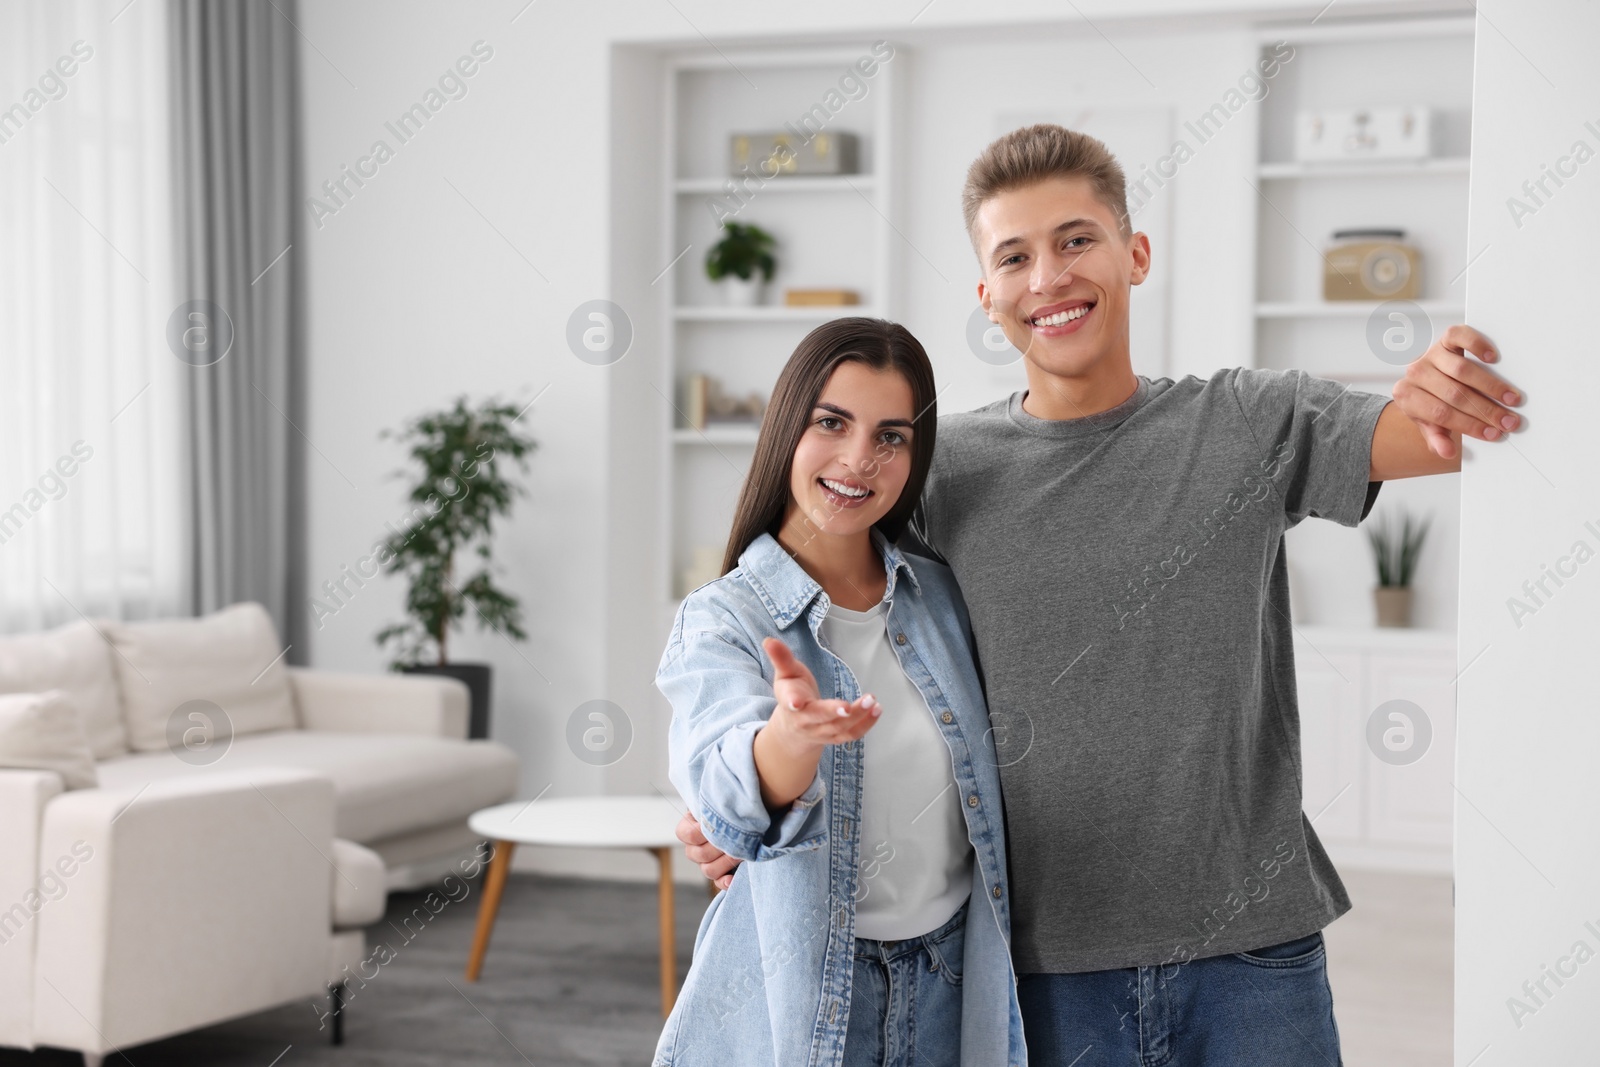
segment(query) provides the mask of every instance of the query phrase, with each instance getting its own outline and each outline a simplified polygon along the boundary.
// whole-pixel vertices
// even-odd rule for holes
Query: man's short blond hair
[[[966,229],[981,262],[984,254],[977,246],[976,219],[982,205],[999,194],[1052,178],[1078,177],[1087,178],[1095,196],[1116,217],[1120,233],[1126,240],[1133,232],[1126,204],[1126,180],[1122,167],[1103,142],[1091,136],[1053,124],[1038,124],[1013,130],[989,144],[969,169],[961,196]]]

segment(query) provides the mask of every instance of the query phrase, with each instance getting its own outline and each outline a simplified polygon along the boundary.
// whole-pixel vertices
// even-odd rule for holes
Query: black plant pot
[[[467,685],[470,693],[469,739],[488,739],[489,733],[491,665],[481,663],[452,663],[444,665],[416,665],[402,668],[403,672],[410,673],[441,675],[457,679]]]

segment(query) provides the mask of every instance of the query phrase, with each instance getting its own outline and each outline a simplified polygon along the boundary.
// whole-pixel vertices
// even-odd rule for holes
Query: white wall
[[[1482,254],[1468,277],[1468,318],[1502,348],[1506,375],[1528,392],[1528,428],[1504,444],[1469,446],[1463,476],[1456,840],[1456,1061],[1458,1065],[1594,1063],[1596,1019],[1600,1014],[1600,855],[1595,846],[1600,798],[1593,785],[1600,738],[1595,657],[1600,620],[1600,479],[1595,470],[1592,403],[1600,385],[1589,320],[1600,275],[1590,246],[1600,227],[1600,78],[1591,51],[1600,34],[1600,7],[1578,0],[1482,4],[1477,42],[1470,242]],[[1548,181],[1539,205],[1522,191],[1522,182],[1541,178],[1545,164],[1569,172],[1561,188]],[[1507,199],[1514,196],[1536,210],[1516,224]],[[1560,163],[1580,141],[1586,145],[1585,164]],[[1544,575],[1557,566],[1570,573],[1558,585]],[[1522,584],[1544,578],[1544,590],[1529,596]]]
[[[367,153],[374,139],[397,140],[384,126],[417,100],[480,38],[494,49],[459,99],[449,101],[337,214],[309,232],[302,252],[310,296],[310,566],[314,587],[357,559],[403,512],[400,483],[386,477],[404,457],[379,431],[464,392],[476,400],[493,393],[537,402],[521,423],[538,441],[524,499],[496,545],[505,587],[523,597],[530,640],[518,645],[468,628],[453,656],[495,665],[495,736],[523,754],[522,796],[598,791],[599,772],[567,755],[562,728],[568,713],[584,701],[605,696],[606,475],[609,376],[566,351],[565,322],[574,306],[607,292],[609,210],[604,129],[608,51],[603,30],[589,13],[564,5],[535,5],[511,23],[520,4],[410,5],[351,3],[302,5],[307,191]],[[400,615],[402,583],[382,577],[364,587],[314,635],[313,664],[373,670],[383,663],[371,634]]]
[[[403,514],[400,484],[385,477],[403,458],[378,432],[460,393],[540,399],[523,420],[538,441],[525,499],[497,545],[505,586],[524,598],[531,640],[518,646],[468,630],[453,654],[495,665],[495,735],[523,755],[522,796],[666,790],[663,706],[651,683],[662,640],[648,578],[658,503],[652,482],[660,381],[650,313],[636,315],[634,351],[610,368],[581,363],[565,347],[566,319],[579,303],[601,297],[652,310],[649,282],[662,267],[656,184],[656,56],[660,48],[690,45],[889,37],[906,45],[909,151],[904,232],[944,277],[910,254],[900,307],[953,387],[940,402],[956,411],[1018,388],[1021,370],[997,373],[970,356],[961,340],[976,274],[955,201],[964,166],[994,132],[994,114],[1108,99],[1171,102],[1180,120],[1211,104],[1255,57],[1242,19],[1310,19],[1322,4],[1080,1],[1093,30],[1051,3],[861,5],[836,1],[796,6],[630,0],[592,7],[539,3],[404,4],[355,1],[301,7],[307,193],[365,154],[393,121],[481,38],[495,53],[427,125],[295,251],[309,279],[310,596],[354,562]],[[1252,157],[1254,128],[1241,116],[1168,185],[1174,222],[1169,249],[1156,248],[1156,267],[1172,277],[1167,374],[1202,373],[1246,358],[1250,325],[1244,253],[1224,235],[1245,232],[1252,193],[1238,178]],[[370,635],[400,615],[400,583],[381,578],[364,586],[312,637],[311,663],[372,670],[383,663]],[[593,698],[616,701],[633,719],[634,749],[614,766],[596,770],[568,753],[564,726],[575,707]],[[644,856],[595,861],[585,869],[648,877]],[[1403,5],[1340,5],[1345,16]]]

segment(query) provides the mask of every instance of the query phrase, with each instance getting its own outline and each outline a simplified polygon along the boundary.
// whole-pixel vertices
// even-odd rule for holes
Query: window
[[[23,2],[0,5],[0,206],[0,631],[38,629],[85,615],[134,618],[178,613],[183,559],[180,513],[180,362],[167,347],[167,320],[178,302],[172,292],[164,6],[157,4]]]

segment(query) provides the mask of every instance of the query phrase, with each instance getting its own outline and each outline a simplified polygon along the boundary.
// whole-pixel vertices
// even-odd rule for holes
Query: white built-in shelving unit
[[[847,94],[823,127],[828,133],[851,132],[860,140],[859,174],[828,176],[782,175],[729,200],[729,134],[781,130],[822,105],[838,104],[841,77],[863,58],[874,58],[869,41],[855,48],[687,52],[665,64],[662,100],[666,159],[663,164],[661,262],[677,261],[657,285],[664,343],[662,392],[671,386],[672,408],[659,458],[664,494],[661,583],[655,594],[669,621],[685,592],[679,578],[699,545],[721,553],[758,434],[754,426],[714,425],[699,430],[687,426],[682,395],[688,374],[714,374],[731,395],[757,391],[766,397],[796,344],[816,325],[841,315],[895,315],[894,63],[879,63],[872,77],[855,76],[866,91]],[[728,307],[702,269],[706,252],[719,236],[719,204],[738,208],[733,221],[756,223],[776,236],[778,268],[761,307]],[[783,307],[784,288],[845,288],[859,292],[862,303],[845,307]]]
[[[1365,337],[1366,320],[1380,303],[1323,301],[1321,254],[1335,230],[1362,227],[1401,227],[1421,253],[1422,297],[1417,302],[1437,329],[1464,316],[1468,156],[1470,133],[1473,19],[1452,17],[1261,29],[1262,56],[1268,56],[1278,40],[1295,49],[1260,104],[1259,147],[1253,183],[1257,189],[1256,236],[1255,365],[1273,368],[1299,368],[1324,377],[1355,382],[1395,380],[1400,369],[1373,356]],[[1384,104],[1426,104],[1436,112],[1432,159],[1314,164],[1293,160],[1295,114],[1305,108],[1374,106]]]
[[[1322,299],[1322,255],[1334,230],[1363,227],[1403,228],[1422,256],[1422,294],[1416,302],[1437,331],[1464,318],[1465,270],[1472,257],[1466,243],[1474,19],[1454,16],[1260,29],[1261,56],[1285,40],[1295,49],[1261,104],[1255,172],[1254,365],[1306,372],[1386,394],[1404,368],[1377,358],[1367,343],[1367,321],[1381,302],[1329,302]],[[1297,594],[1295,650],[1302,740],[1304,811],[1339,865],[1442,872],[1451,870],[1456,663],[1453,625],[1406,631],[1328,624]],[[1295,114],[1302,109],[1385,105],[1426,104],[1436,111],[1432,159],[1313,165],[1293,160]],[[1371,578],[1366,547],[1357,531],[1305,522],[1288,534],[1292,586],[1297,566]],[[1454,559],[1459,538],[1459,495],[1453,479],[1422,479],[1385,485],[1377,508],[1404,506],[1436,518],[1427,552]],[[1377,758],[1368,731],[1376,715],[1388,730],[1395,700],[1420,708],[1429,738],[1425,754],[1414,763],[1396,764]],[[1436,596],[1455,580],[1452,566],[1435,572]]]

